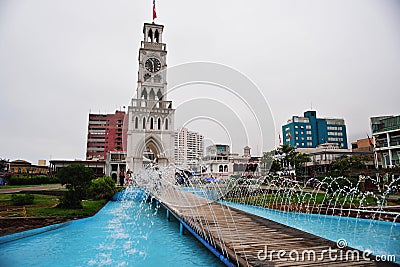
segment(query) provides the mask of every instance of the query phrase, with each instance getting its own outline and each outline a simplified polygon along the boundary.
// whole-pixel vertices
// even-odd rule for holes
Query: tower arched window
[[[223,171],[223,165],[219,165],[219,172],[222,173]]]
[[[158,130],[161,130],[161,120],[159,117],[157,121],[157,126]]]
[[[147,118],[143,117],[142,124],[142,128],[145,129],[146,129],[146,119]]]
[[[158,90],[157,95],[158,100],[161,101],[162,101],[163,96],[160,90]]]
[[[167,117],[165,120],[165,130],[168,130],[169,126],[168,125],[169,122]]]
[[[228,165],[224,165],[224,172],[227,173],[228,171]]]
[[[159,34],[158,30],[156,30],[154,36],[155,42],[158,43],[159,43]]]
[[[154,128],[154,120],[152,117],[150,120],[150,129],[153,130]]]
[[[138,117],[136,117],[135,120],[135,129],[138,129]]]
[[[147,92],[146,88],[143,88],[142,95],[142,99],[147,99]]]
[[[148,32],[148,42],[153,42],[153,32],[151,28]]]
[[[149,99],[151,100],[155,100],[155,94],[153,88],[152,88],[149,94]]]

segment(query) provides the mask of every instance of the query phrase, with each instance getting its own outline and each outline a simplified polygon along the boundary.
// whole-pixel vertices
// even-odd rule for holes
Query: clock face
[[[156,58],[149,58],[145,63],[145,67],[148,71],[153,72],[157,72],[161,69],[161,65],[160,61]]]

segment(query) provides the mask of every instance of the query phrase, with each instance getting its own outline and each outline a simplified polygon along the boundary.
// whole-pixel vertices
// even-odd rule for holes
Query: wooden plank
[[[306,260],[296,262],[290,259],[288,255],[280,259],[272,259],[272,262],[267,260],[263,261],[258,258],[258,252],[263,251],[266,245],[269,251],[284,249],[288,254],[291,250],[295,250],[300,253],[305,251],[314,250],[317,258],[321,257],[322,251],[329,248],[336,249],[336,243],[308,233],[229,207],[217,202],[212,202],[199,196],[183,191],[176,191],[174,194],[170,193],[162,204],[191,227],[200,235],[207,240],[234,263],[240,266],[318,266],[326,265],[329,266],[375,266],[380,265],[373,262],[364,260],[357,261],[333,260],[324,257],[321,261]],[[398,266],[400,265],[390,264],[386,266]]]

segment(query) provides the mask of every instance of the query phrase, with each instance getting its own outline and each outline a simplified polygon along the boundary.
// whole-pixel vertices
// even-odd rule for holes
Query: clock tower
[[[143,164],[151,160],[158,162],[159,165],[166,165],[174,162],[174,110],[172,107],[172,102],[167,100],[167,82],[166,70],[167,66],[166,59],[166,44],[162,42],[162,37],[164,26],[156,24],[152,23],[145,23],[143,29],[143,35],[144,39],[141,43],[138,60],[139,61],[137,90],[136,97],[132,99],[128,108],[127,155],[127,167],[134,171],[143,168]],[[143,157],[151,153],[150,159]]]

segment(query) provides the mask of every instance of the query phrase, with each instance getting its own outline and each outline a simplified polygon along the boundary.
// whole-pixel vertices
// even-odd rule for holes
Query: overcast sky
[[[257,85],[270,105],[278,135],[282,125],[293,115],[300,115],[312,106],[320,117],[337,117],[346,119],[349,143],[369,133],[369,116],[400,114],[400,1],[396,0],[298,0],[194,1],[157,0],[157,23],[165,25],[163,40],[167,45],[169,67],[187,62],[198,61],[214,62],[226,65],[244,74]],[[128,104],[136,91],[138,50],[142,36],[143,23],[152,20],[152,0],[0,0],[0,158],[25,159],[36,163],[38,159],[72,159],[85,158],[88,112],[109,112]],[[212,136],[205,130],[206,137],[218,142],[229,142]],[[242,152],[241,144],[234,148],[234,152]]]

